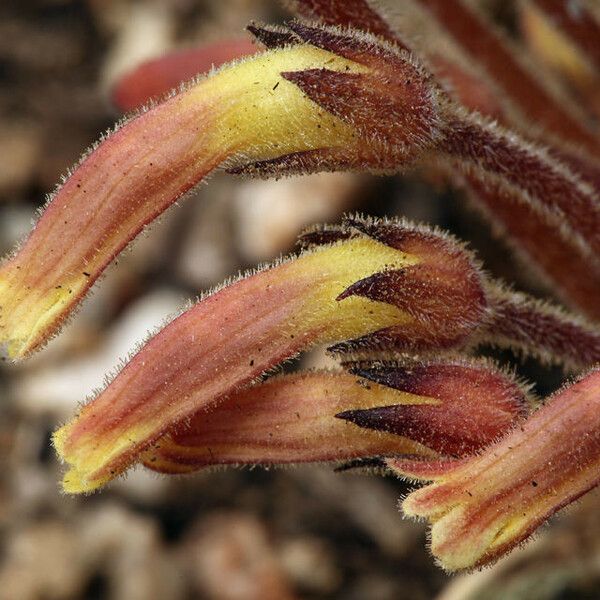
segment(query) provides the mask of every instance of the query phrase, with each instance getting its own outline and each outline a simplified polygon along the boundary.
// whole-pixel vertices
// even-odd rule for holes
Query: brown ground
[[[444,226],[474,243],[490,269],[512,279],[517,271],[507,265],[505,251],[490,240],[489,228],[460,207],[461,199],[436,193],[416,177],[399,180],[338,175],[277,182],[241,182],[219,175],[180,207],[172,211],[113,268],[72,324],[41,354],[23,365],[2,367],[0,376],[0,600],[99,598],[134,600],[206,598],[220,600],[307,598],[373,599],[592,598],[600,597],[600,524],[594,495],[544,533],[537,542],[494,569],[454,582],[435,566],[425,549],[425,527],[401,519],[395,503],[407,486],[395,480],[332,472],[329,467],[214,472],[178,479],[152,476],[140,471],[93,497],[71,499],[58,494],[59,467],[48,441],[54,427],[69,416],[135,342],[185,300],[240,270],[289,250],[298,231],[311,221],[336,221],[344,210],[359,210],[374,214],[404,215]],[[42,199],[85,148],[119,117],[105,98],[115,76],[139,59],[174,47],[239,33],[250,18],[280,19],[285,13],[266,0],[172,0],[136,2],[129,0],[2,0],[0,7],[0,249],[7,252],[26,231]],[[559,374],[529,367],[525,369],[544,392],[555,385]],[[324,358],[316,354],[304,359],[318,365]]]

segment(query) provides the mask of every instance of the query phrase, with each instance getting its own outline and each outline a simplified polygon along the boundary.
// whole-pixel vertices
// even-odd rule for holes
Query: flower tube
[[[21,358],[42,345],[53,335],[106,267],[141,230],[219,165],[273,160],[279,157],[316,152],[320,169],[357,165],[367,168],[376,157],[385,155],[381,143],[361,139],[352,127],[315,104],[296,86],[281,76],[282,71],[325,67],[349,73],[365,72],[370,67],[306,43],[278,48],[226,67],[206,78],[190,83],[184,91],[126,121],[87,154],[50,199],[34,229],[19,249],[0,266],[0,345],[4,345],[12,358]]]
[[[480,456],[456,462],[425,462],[398,460],[389,461],[389,466],[398,473],[412,477],[433,480],[431,484],[408,495],[401,505],[405,515],[428,519],[431,524],[431,551],[445,569],[452,571],[488,564],[514,548],[526,539],[553,514],[600,483],[600,371],[595,370],[575,383],[564,388],[547,400],[546,404],[503,439],[485,450]]]
[[[186,473],[214,465],[263,465],[323,461],[343,461],[398,454],[418,455],[431,458],[440,455],[469,455],[506,433],[527,411],[526,394],[511,377],[486,362],[472,363],[454,360],[404,364],[393,361],[362,361],[352,366],[350,372],[308,372],[283,376],[237,391],[209,410],[202,410],[181,428],[159,439],[141,458],[146,467],[164,473]]]
[[[407,348],[436,347],[460,343],[477,327],[486,312],[486,301],[476,269],[467,251],[446,236],[401,222],[362,222],[367,231],[382,233],[382,241],[359,230],[361,222],[354,220],[355,227],[323,234],[331,242],[303,252],[298,258],[288,260],[231,284],[204,299],[170,323],[138,352],[100,395],[82,409],[78,417],[55,433],[54,441],[59,454],[71,467],[64,480],[65,491],[86,492],[107,482],[137,460],[137,456],[163,435],[202,409],[246,385],[266,371],[314,344],[358,338],[375,346],[388,335]]]

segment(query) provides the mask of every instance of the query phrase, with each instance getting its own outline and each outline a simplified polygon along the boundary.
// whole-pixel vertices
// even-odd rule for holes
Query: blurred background
[[[425,527],[401,519],[396,500],[409,488],[397,480],[334,472],[330,467],[308,466],[286,470],[228,470],[178,478],[158,476],[139,470],[91,497],[73,498],[59,494],[60,469],[50,444],[50,434],[85,400],[138,341],[191,298],[243,270],[292,250],[297,232],[314,222],[335,222],[347,211],[404,216],[448,228],[476,248],[487,269],[527,290],[540,292],[476,213],[470,212],[461,197],[427,183],[417,173],[399,179],[343,174],[330,174],[270,182],[242,180],[219,174],[170,212],[119,259],[60,337],[27,363],[0,367],[0,600],[66,599],[169,600],[204,598],[217,600],[338,598],[351,600],[567,599],[600,598],[600,513],[594,492],[541,532],[534,542],[487,571],[451,578],[436,567],[427,552]],[[289,16],[275,0],[1,0],[0,5],[0,250],[7,253],[26,232],[48,193],[87,147],[121,116],[109,100],[115,80],[142,61],[172,50],[226,38],[244,38],[244,26],[252,19],[278,22]],[[557,386],[561,374],[526,363],[521,369],[543,395]],[[302,367],[328,364],[323,351],[302,357]],[[491,3],[510,25],[512,2]]]

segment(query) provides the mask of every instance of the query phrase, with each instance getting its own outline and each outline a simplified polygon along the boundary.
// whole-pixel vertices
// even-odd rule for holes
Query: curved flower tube
[[[237,154],[260,158],[326,146],[352,143],[352,130],[337,119],[315,108],[294,86],[284,81],[279,74],[283,69],[304,65],[327,64],[333,68],[357,70],[356,64],[311,47],[298,46],[266,54],[240,63],[192,85],[184,92],[126,122],[89,153],[52,197],[35,228],[18,252],[0,267],[0,338],[12,358],[23,357],[42,344],[51,336],[112,259],[152,220],[221,163]]]
[[[341,352],[358,349],[393,348],[411,352],[458,348],[484,340],[486,328],[501,329],[503,338],[544,356],[562,353],[580,361],[599,353],[600,336],[584,324],[520,296],[500,296],[485,280],[469,252],[446,235],[400,221],[366,221],[354,218],[342,226],[311,230],[301,238],[307,249],[299,256],[238,281],[201,300],[151,339],[97,398],[83,408],[79,416],[55,434],[54,441],[59,454],[72,467],[63,480],[66,491],[79,492],[93,490],[128,468],[146,448],[194,414],[252,382],[255,378],[312,345],[335,342],[332,351]],[[574,348],[568,338],[578,334],[583,348]]]
[[[549,218],[563,220],[572,226],[573,238],[594,262],[593,249],[600,246],[600,210],[592,189],[544,151],[453,105],[408,53],[365,34],[291,23],[287,29],[252,27],[259,40],[272,47],[272,51],[223,70],[129,122],[91,153],[59,190],[21,250],[0,268],[0,340],[14,358],[34,350],[52,335],[114,256],[148,223],[211,170],[236,156],[239,164],[232,170],[271,175],[332,169],[397,170],[434,150],[452,156],[461,169],[472,170],[482,179],[502,177],[508,188],[521,189],[530,206]]]
[[[573,384],[566,387],[547,400],[546,404],[499,442],[486,449],[480,456],[455,462],[422,462],[390,459],[387,466],[401,475],[433,481],[430,485],[409,494],[401,504],[405,515],[428,519],[431,524],[431,551],[445,570],[453,571],[488,564],[515,547],[529,536],[552,515],[600,483],[600,371],[595,370]]]
[[[356,377],[342,373],[314,372],[281,376],[236,392],[214,407],[197,413],[181,430],[162,437],[140,457],[144,465],[153,470],[169,474],[190,473],[206,467],[221,465],[263,465],[326,461],[342,461],[382,455],[405,454],[436,456],[436,453],[414,440],[391,433],[383,433],[359,427],[342,418],[336,418],[336,414],[349,409],[366,410],[395,403],[410,405],[437,406],[441,403],[433,398],[399,392],[382,386],[369,386]]]
[[[325,461],[343,461],[395,454],[407,454],[434,457],[440,455],[469,455],[506,433],[527,411],[526,394],[512,378],[486,362],[436,361],[406,365],[392,361],[362,361],[352,365],[350,373],[332,372],[310,372],[282,376],[238,391],[210,410],[197,413],[184,427],[159,439],[141,458],[146,467],[164,473],[185,473],[211,466],[228,464],[247,465]]]
[[[365,343],[372,334],[371,345],[379,343],[378,335],[390,336],[406,348],[435,347],[456,344],[467,338],[486,313],[486,301],[477,272],[468,253],[446,236],[400,222],[379,223],[385,242],[354,228],[329,233],[330,238],[338,236],[338,240],[306,251],[296,259],[289,260],[238,281],[201,300],[150,340],[97,398],[83,408],[78,417],[55,433],[54,442],[59,454],[71,467],[64,480],[65,491],[84,492],[99,487],[134,463],[140,453],[168,431],[202,409],[246,385],[261,374],[312,345],[360,337]],[[369,222],[362,225],[376,231],[379,224]],[[415,294],[420,289],[428,293]]]
[[[53,335],[112,259],[149,223],[215,168],[235,157],[245,163],[319,150],[336,159],[321,163],[322,169],[341,164],[367,166],[385,154],[380,143],[361,139],[352,127],[317,106],[294,85],[283,78],[280,73],[289,70],[323,68],[357,74],[372,68],[311,45],[297,44],[290,47],[279,48],[227,67],[209,77],[190,84],[185,91],[127,121],[89,152],[51,198],[35,228],[19,250],[0,267],[0,344],[5,346],[10,357],[19,358],[31,353]],[[414,72],[414,66],[406,62],[407,73]],[[423,123],[418,123],[419,135],[423,135]]]

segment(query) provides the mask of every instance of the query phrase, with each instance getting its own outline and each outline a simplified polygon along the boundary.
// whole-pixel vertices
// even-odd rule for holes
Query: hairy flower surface
[[[250,39],[230,39],[203,45],[197,48],[179,50],[144,62],[125,74],[118,80],[111,93],[111,99],[118,109],[125,112],[135,109],[153,100],[159,99],[181,84],[222,65],[227,62],[254,54],[258,51],[258,47]]]
[[[405,515],[426,518],[431,524],[431,550],[442,566],[451,571],[482,565],[493,561],[530,536],[543,522],[560,509],[600,483],[600,371],[596,370],[550,397],[545,405],[503,439],[485,450],[480,456],[453,462],[415,462],[391,459],[388,463],[392,470],[409,477],[434,480],[432,484],[411,493],[401,504]]]
[[[0,339],[11,357],[22,357],[42,344],[52,335],[112,259],[151,221],[216,167],[235,156],[250,160],[266,159],[290,153],[330,147],[347,150],[357,146],[357,137],[351,127],[317,107],[294,86],[282,78],[280,73],[290,69],[323,67],[350,72],[364,70],[363,66],[312,46],[298,45],[266,53],[232,66],[189,86],[186,91],[128,121],[90,152],[52,197],[33,231],[16,254],[5,261],[0,270]]]
[[[53,438],[58,452],[71,467],[64,480],[65,489],[74,492],[92,490],[128,467],[136,456],[170,428],[311,345],[355,338],[377,345],[380,336],[390,337],[404,347],[413,348],[455,344],[467,337],[485,315],[485,299],[476,270],[470,266],[470,256],[443,235],[399,222],[381,223],[382,241],[355,228],[338,232],[341,241],[316,247],[300,256],[236,282],[207,297],[176,319],[147,343],[112,382],[73,422],[59,430]],[[377,223],[364,224],[377,231]],[[425,286],[426,294],[414,294]]]
[[[407,51],[363,33],[292,22],[285,29],[253,26],[251,30],[271,51],[228,67],[130,121],[91,152],[58,191],[23,247],[0,268],[0,339],[14,358],[27,354],[51,336],[110,261],[140,230],[215,167],[236,158],[235,172],[275,175],[328,169],[399,170],[435,152],[450,159],[462,171],[483,182],[498,183],[510,193],[519,193],[538,220],[564,224],[576,247],[595,265],[600,247],[600,212],[593,183],[583,180],[550,153],[454,104]]]
[[[105,388],[53,436],[56,449],[69,468],[62,483],[66,492],[91,492],[138,463],[168,473],[186,472],[217,464],[263,464],[329,460],[387,465],[399,474],[432,482],[403,501],[404,513],[430,520],[433,553],[448,571],[488,564],[528,537],[548,517],[598,483],[600,372],[596,370],[555,394],[528,419],[526,394],[514,380],[489,364],[447,358],[448,351],[470,353],[483,343],[503,347],[573,371],[600,362],[600,328],[576,315],[511,290],[486,276],[471,253],[449,235],[404,222],[346,218],[341,226],[314,227],[303,235],[299,254],[245,276],[202,298],[147,341]],[[534,263],[551,292],[595,319],[600,316],[600,138],[594,115],[599,116],[600,15],[591,3],[577,16],[559,0],[522,0],[519,14],[530,49],[555,69],[541,76],[524,47],[501,31],[478,3],[467,0],[405,0],[389,11],[377,0],[289,0],[290,7],[303,19],[278,26],[252,24],[247,28],[268,51],[180,86],[180,90],[121,124],[86,155],[49,200],[30,236],[0,267],[0,343],[13,359],[28,355],[52,337],[110,262],[154,219],[219,166],[234,174],[274,177],[331,170],[396,173],[419,163],[463,188],[528,263]],[[200,67],[210,54],[219,62],[254,49],[244,42],[181,53],[147,65],[122,82],[127,104],[158,93]],[[316,344],[327,344],[348,372],[316,372],[262,380],[282,363]]]
[[[71,467],[64,480],[65,489],[74,492],[88,491],[104,484],[136,461],[137,455],[160,437],[198,411],[246,385],[265,372],[313,344],[338,342],[330,349],[335,352],[372,348],[423,351],[463,347],[487,340],[486,331],[502,331],[501,340],[543,357],[561,356],[575,364],[588,362],[600,354],[600,334],[583,322],[521,296],[495,292],[480,272],[471,254],[447,235],[400,221],[366,221],[354,218],[342,226],[312,229],[301,238],[306,250],[299,256],[238,281],[207,297],[168,325],[139,351],[104,391],[81,411],[74,421],[57,432],[54,439],[59,454]],[[578,335],[583,344],[573,347],[570,336]]]
[[[334,415],[350,408],[366,409],[394,403],[417,404],[439,404],[434,398],[407,394],[380,386],[366,386],[356,377],[340,373],[305,373],[278,377],[236,392],[211,409],[199,412],[180,431],[161,437],[141,458],[147,467],[163,473],[181,473],[192,472],[207,466],[230,464],[248,465],[357,459],[365,457],[403,453],[431,456],[435,454],[417,442],[392,434],[382,434],[355,426]]]
[[[436,81],[452,99],[465,107],[492,118],[549,147],[549,155],[558,161],[548,171],[548,164],[540,168],[540,155],[533,159],[539,166],[529,170],[532,146],[523,154],[522,140],[512,139],[518,144],[507,154],[501,148],[502,140],[492,143],[477,143],[463,135],[463,140],[475,146],[470,160],[458,157],[462,164],[455,164],[455,149],[449,151],[446,171],[449,181],[466,191],[471,200],[510,244],[517,257],[536,271],[549,290],[593,318],[600,319],[600,262],[597,251],[591,250],[589,236],[598,231],[597,216],[600,179],[596,158],[600,153],[600,138],[593,122],[568,94],[558,93],[561,85],[548,85],[548,78],[541,77],[521,48],[499,30],[476,4],[462,0],[409,0],[386,7],[386,3],[355,0],[341,3],[334,0],[293,0],[293,9],[304,17],[332,25],[342,25],[370,31],[421,58],[436,77]],[[560,0],[534,0],[521,3],[525,15],[530,4],[545,12],[544,18],[568,38],[572,45],[579,49],[586,71],[598,64],[598,21],[583,4],[575,12]],[[593,187],[580,209],[579,225],[568,225],[564,215],[550,208],[557,169],[570,180],[561,191],[567,211],[579,184]],[[491,171],[480,162],[483,171],[470,172],[469,163],[478,156],[497,161],[502,153],[511,159],[521,154],[521,159]],[[592,78],[588,77],[581,95],[598,110],[598,82],[600,75],[596,67]],[[533,193],[521,184],[514,185],[515,176],[522,170],[528,173],[525,177],[543,188]],[[552,41],[546,44],[546,54],[560,55],[561,49]],[[578,231],[587,221],[590,225],[585,241]]]
[[[317,461],[338,461],[396,454],[427,456],[470,454],[499,437],[527,412],[526,396],[519,386],[508,376],[488,364],[435,361],[406,366],[395,362],[363,361],[352,366],[351,373],[315,372],[282,376],[238,391],[210,410],[202,410],[180,429],[159,439],[141,458],[147,467],[165,473],[185,473],[209,466],[227,464],[247,465]]]

